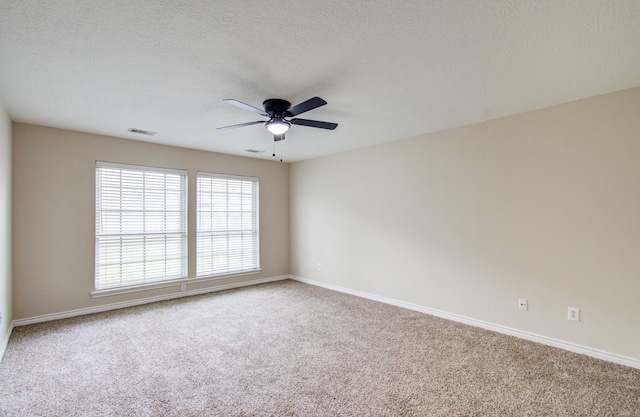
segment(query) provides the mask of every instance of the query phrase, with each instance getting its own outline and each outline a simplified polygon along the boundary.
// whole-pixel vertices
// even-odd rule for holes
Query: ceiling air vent
[[[128,131],[129,132],[141,134],[146,135],[153,136],[157,134],[157,132],[150,131],[134,128],[129,128]]]
[[[250,153],[259,154],[264,152],[263,150],[247,149],[245,151]]]

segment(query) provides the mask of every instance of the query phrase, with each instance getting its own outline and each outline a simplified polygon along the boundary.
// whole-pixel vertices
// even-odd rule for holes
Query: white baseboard
[[[556,339],[484,321],[418,305],[343,287],[297,276],[288,275],[293,280],[360,297],[408,309],[477,327],[558,348],[603,360],[635,368],[640,370],[640,360]]]
[[[13,321],[9,326],[6,333],[0,341],[0,362],[1,362],[6,351],[11,334],[13,330],[14,326]]]
[[[264,278],[241,282],[216,286],[157,296],[143,298],[129,301],[113,303],[98,306],[55,313],[14,320],[11,326],[21,326],[43,322],[79,316],[134,306],[173,299],[196,295],[255,285],[270,282],[289,279],[288,275]]]

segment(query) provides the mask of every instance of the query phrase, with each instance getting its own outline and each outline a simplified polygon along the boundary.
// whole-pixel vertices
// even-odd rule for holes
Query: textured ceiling
[[[340,123],[334,132],[294,125],[276,151],[287,161],[302,160],[504,116],[640,85],[640,0],[461,1],[303,0],[291,1],[131,0],[0,0],[0,98],[13,121],[17,121],[232,154],[272,159],[273,140],[261,124],[229,131],[215,131],[216,127],[262,119],[256,115],[221,102],[231,97],[260,108],[265,98],[284,98],[295,104],[317,95],[330,103],[299,117]],[[126,132],[131,127],[159,132],[153,138]],[[256,156],[244,151],[249,148],[266,151]]]

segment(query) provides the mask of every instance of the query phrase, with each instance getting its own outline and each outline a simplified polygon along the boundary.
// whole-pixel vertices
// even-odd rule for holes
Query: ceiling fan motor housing
[[[263,102],[263,106],[266,112],[273,117],[273,116],[277,116],[284,117],[286,112],[291,106],[290,102],[282,99],[268,99]]]

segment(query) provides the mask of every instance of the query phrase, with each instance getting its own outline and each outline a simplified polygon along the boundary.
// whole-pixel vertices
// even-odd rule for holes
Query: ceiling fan
[[[281,99],[268,99],[263,102],[264,111],[234,99],[224,99],[223,101],[227,103],[253,112],[269,118],[269,120],[250,122],[222,127],[217,128],[217,130],[224,130],[259,124],[265,124],[266,128],[274,135],[274,141],[280,141],[285,139],[285,134],[292,125],[299,125],[330,130],[334,130],[339,124],[333,123],[299,118],[287,119],[317,108],[327,104],[326,101],[318,97],[314,97],[297,105],[293,106],[288,101]]]

